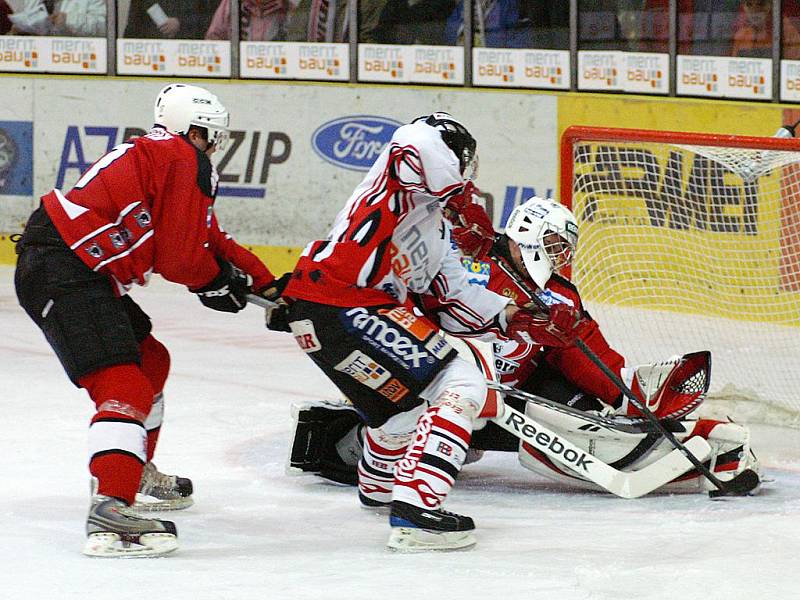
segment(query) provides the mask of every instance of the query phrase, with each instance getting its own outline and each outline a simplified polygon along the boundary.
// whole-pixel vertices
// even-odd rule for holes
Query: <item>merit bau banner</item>
[[[103,38],[51,37],[14,36],[0,36],[0,71],[40,73],[72,73],[105,74],[107,70],[107,40]]]
[[[230,41],[200,41],[133,39],[118,39],[117,44],[117,73],[123,75],[179,76],[226,77],[231,76]]]

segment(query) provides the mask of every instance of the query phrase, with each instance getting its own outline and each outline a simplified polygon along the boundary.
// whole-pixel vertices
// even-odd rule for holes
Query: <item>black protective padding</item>
[[[40,212],[28,223],[37,231],[24,233],[15,274],[15,286],[20,304],[39,327],[54,350],[71,381],[77,385],[81,377],[98,369],[119,364],[140,363],[139,343],[151,333],[151,322],[146,313],[128,296],[117,297],[110,280],[104,275],[92,271],[62,242],[58,244],[59,236]]]

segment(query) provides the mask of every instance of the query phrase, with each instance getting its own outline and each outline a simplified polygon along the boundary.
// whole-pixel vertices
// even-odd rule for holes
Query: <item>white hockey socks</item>
[[[472,420],[449,405],[442,405],[428,408],[419,418],[414,437],[405,454],[395,467],[395,484],[392,499],[397,500],[421,507],[438,508],[443,502],[453,485],[456,477],[464,462],[469,444],[473,425]]]

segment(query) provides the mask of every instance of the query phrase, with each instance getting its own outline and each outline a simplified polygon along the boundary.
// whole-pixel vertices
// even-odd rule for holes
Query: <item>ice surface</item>
[[[570,491],[535,477],[517,465],[513,455],[490,453],[480,462],[466,467],[447,506],[476,518],[478,546],[469,552],[399,556],[383,550],[389,530],[384,517],[359,508],[354,490],[314,478],[285,476],[291,402],[330,397],[335,391],[287,335],[265,331],[260,310],[252,306],[236,316],[209,311],[181,287],[157,282],[133,295],[154,319],[154,333],[172,352],[172,372],[166,388],[166,418],[156,462],[163,471],[192,477],[196,490],[196,505],[171,515],[178,525],[181,548],[169,558],[129,560],[89,559],[80,554],[88,495],[86,430],[92,407],[84,392],[71,387],[42,336],[16,304],[10,267],[0,267],[0,387],[5,420],[0,442],[0,599],[162,600],[385,599],[503,599],[507,600],[740,599],[796,597],[800,522],[800,433],[796,430],[755,427],[753,444],[773,482],[757,497],[711,501],[704,495],[656,495],[628,501],[597,493]]]

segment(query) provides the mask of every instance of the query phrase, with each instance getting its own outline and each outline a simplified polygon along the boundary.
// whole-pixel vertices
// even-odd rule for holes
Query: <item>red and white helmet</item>
[[[199,127],[206,128],[208,132],[208,142],[221,150],[228,138],[229,132],[229,113],[216,96],[205,89],[197,86],[182,84],[170,84],[162,89],[157,96],[154,107],[154,123],[165,128],[169,132],[177,134],[186,134],[192,125]]]
[[[553,200],[533,197],[514,209],[509,217],[505,227],[505,234],[519,246],[525,268],[538,287],[543,288],[553,272],[561,269],[571,263],[577,243],[578,233],[577,223],[573,214],[569,209]]]

